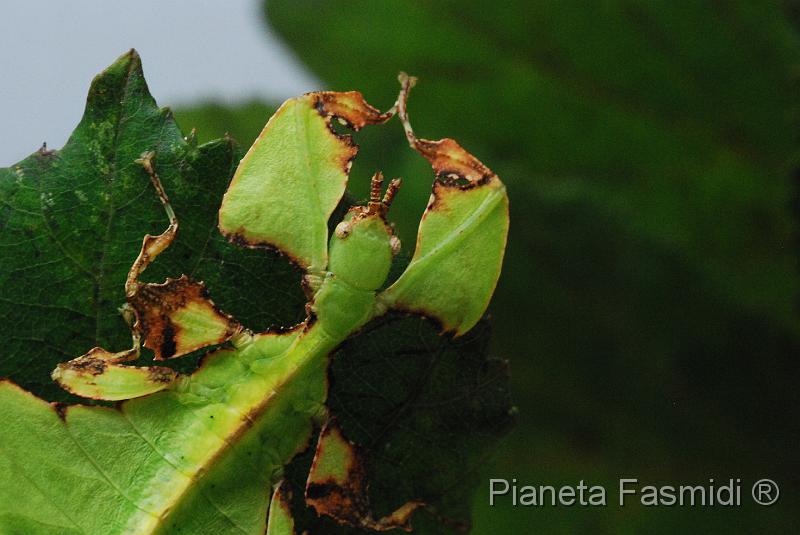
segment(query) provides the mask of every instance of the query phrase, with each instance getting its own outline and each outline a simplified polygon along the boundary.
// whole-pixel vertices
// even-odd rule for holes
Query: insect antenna
[[[390,207],[401,185],[401,178],[396,178],[391,180],[388,186],[381,202],[385,213]]]
[[[381,197],[384,178],[381,171],[377,171],[373,176],[371,180],[370,199],[368,205],[367,213],[372,214],[381,213],[382,209]]]

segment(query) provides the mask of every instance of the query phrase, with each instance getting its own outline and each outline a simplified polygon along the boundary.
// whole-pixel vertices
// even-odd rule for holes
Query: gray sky
[[[3,22],[0,34],[0,132],[0,167],[11,165],[39,148],[44,140],[52,148],[60,148],[81,117],[88,88],[93,77],[130,48],[136,48],[141,55],[150,90],[160,105],[174,105],[212,98],[226,102],[234,102],[252,97],[266,97],[277,100],[319,88],[319,84],[265,26],[258,0],[139,0],[132,2],[117,0],[1,0],[0,18]]]

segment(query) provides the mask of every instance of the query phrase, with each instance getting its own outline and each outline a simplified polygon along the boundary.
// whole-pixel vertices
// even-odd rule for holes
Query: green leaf
[[[198,148],[183,140],[168,111],[159,110],[147,92],[138,56],[133,52],[123,57],[94,81],[83,121],[61,152],[41,152],[1,173],[3,245],[2,283],[6,318],[4,336],[11,341],[2,352],[3,373],[46,394],[51,390],[47,369],[91,346],[129,347],[128,329],[115,307],[124,302],[124,279],[144,234],[164,227],[165,217],[145,173],[136,161],[144,151],[156,151],[159,171],[179,213],[186,214],[178,244],[162,256],[150,275],[176,270],[217,282],[227,310],[238,309],[249,324],[295,323],[305,300],[299,287],[299,275],[273,254],[234,252],[216,230],[216,208],[238,157],[231,142],[216,142]],[[207,458],[215,439],[196,425],[203,421],[191,407],[192,392],[166,392],[114,410],[71,406],[62,413],[6,381],[2,383],[0,398],[3,408],[1,504],[2,529],[30,533],[113,533],[133,529],[149,531],[164,521],[157,512],[173,507],[171,517],[191,532],[191,521],[220,526],[223,531],[264,522],[271,475],[293,453],[297,440],[270,445],[273,460],[231,489],[230,481],[249,466],[240,455],[250,447],[246,436],[237,442],[238,453],[227,453],[211,466]],[[279,417],[293,433],[310,433],[310,421],[300,410]],[[212,363],[221,360],[219,356],[205,366],[202,376],[212,382],[221,380]],[[236,389],[236,379],[248,374],[236,373],[222,384],[247,397],[247,389]],[[206,475],[198,485],[186,477],[204,468]],[[270,410],[295,402],[289,391]],[[255,391],[257,397],[281,387],[263,385]],[[198,500],[208,515],[190,514]],[[224,421],[216,412],[221,437],[226,435]],[[198,376],[190,385],[202,390],[205,381]],[[224,406],[226,415],[238,404],[232,400]],[[215,419],[215,408],[208,406],[205,417]],[[249,433],[256,436],[265,418]]]

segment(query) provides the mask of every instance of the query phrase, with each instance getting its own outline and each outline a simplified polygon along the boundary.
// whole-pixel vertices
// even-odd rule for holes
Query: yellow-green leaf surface
[[[393,306],[428,315],[441,322],[444,330],[462,334],[474,326],[486,309],[500,274],[508,225],[508,201],[504,187],[497,177],[493,176],[486,182],[464,190],[457,184],[437,182],[434,189],[433,200],[424,215],[419,230],[416,250],[407,270],[384,294],[384,299]]]

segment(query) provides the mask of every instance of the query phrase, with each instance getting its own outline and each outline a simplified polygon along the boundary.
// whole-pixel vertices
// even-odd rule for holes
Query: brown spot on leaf
[[[53,157],[57,154],[57,150],[48,149],[46,142],[43,142],[42,146],[36,151],[35,155],[42,158],[48,158]]]
[[[407,108],[408,97],[411,89],[416,84],[416,78],[401,73],[399,77],[401,88],[397,103],[397,113],[402,123],[410,146],[429,161],[437,177],[437,184],[442,184],[448,187],[465,190],[480,186],[494,180],[499,180],[496,174],[454,140],[450,138],[445,138],[435,141],[417,138],[410,124]]]
[[[305,491],[307,504],[315,509],[318,514],[328,516],[341,525],[364,528],[376,531],[387,531],[395,529],[411,531],[410,518],[414,511],[425,504],[416,501],[408,502],[386,517],[375,519],[370,509],[366,471],[363,456],[356,445],[346,440],[338,427],[333,421],[329,421],[321,431],[317,448]]]
[[[167,384],[172,383],[175,379],[176,375],[175,371],[169,368],[158,366],[153,366],[148,368],[148,379],[153,382],[158,383],[162,383]]]
[[[66,403],[58,402],[53,402],[51,405],[60,419],[63,421],[66,421],[66,415],[68,406]]]
[[[444,184],[457,185],[463,189],[468,189],[485,183],[495,176],[493,172],[451,138],[445,138],[437,141],[433,141],[422,139],[415,139],[414,148],[431,163],[433,169],[439,181]]]
[[[172,322],[167,319],[164,323],[160,339],[161,342],[159,348],[160,357],[165,359],[173,357],[177,351],[176,336],[175,330]]]
[[[335,117],[341,120],[354,131],[358,131],[366,125],[384,123],[392,117],[393,113],[389,112],[383,113],[366,102],[361,93],[357,91],[347,92],[317,92],[310,95],[314,100],[314,107],[325,117]]]
[[[220,311],[209,297],[206,288],[202,283],[194,281],[184,275],[177,279],[168,279],[162,284],[138,283],[135,290],[128,300],[136,317],[135,329],[144,335],[144,346],[154,351],[156,360],[177,357],[206,346],[222,343],[241,330],[240,325],[230,316]],[[191,333],[180,322],[181,315],[188,312],[191,308],[198,314],[203,314],[203,319],[210,326],[207,338],[203,338],[195,332]]]
[[[342,169],[345,175],[349,175],[352,164],[358,152],[358,147],[351,136],[338,134],[331,123],[331,119],[335,118],[352,130],[357,131],[369,124],[380,124],[386,122],[393,116],[393,112],[382,113],[377,109],[366,102],[361,93],[356,91],[348,92],[319,92],[308,94],[313,100],[313,106],[325,120],[327,126],[331,133],[344,144],[343,150],[335,155],[338,159],[338,164]]]
[[[106,361],[93,355],[95,353],[99,351],[105,353],[105,350],[95,347],[90,352],[83,356],[60,365],[68,369],[85,374],[96,376],[100,375],[105,372],[107,365]]]

